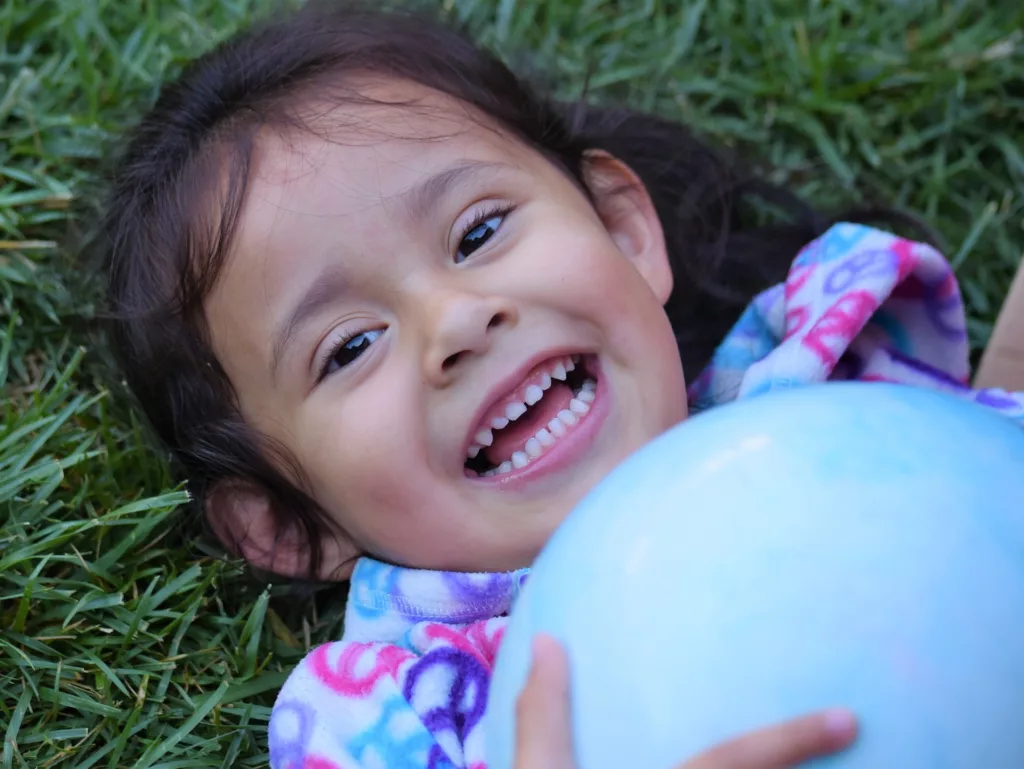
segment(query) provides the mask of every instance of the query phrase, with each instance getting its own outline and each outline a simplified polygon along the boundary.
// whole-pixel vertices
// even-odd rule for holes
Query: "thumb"
[[[517,700],[516,713],[516,748],[515,769],[574,769],[575,765],[572,748],[568,666],[564,651],[556,641],[548,636],[538,635],[534,640],[532,648],[533,660],[527,681]]]

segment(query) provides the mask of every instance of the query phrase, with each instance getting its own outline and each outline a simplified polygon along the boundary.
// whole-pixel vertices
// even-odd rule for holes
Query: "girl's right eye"
[[[319,379],[321,380],[338,370],[352,363],[370,347],[384,333],[385,329],[379,328],[342,336],[330,350],[321,369]]]

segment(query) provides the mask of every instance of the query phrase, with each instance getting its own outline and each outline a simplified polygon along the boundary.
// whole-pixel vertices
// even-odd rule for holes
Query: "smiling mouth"
[[[589,366],[590,356],[585,355],[558,356],[535,368],[512,394],[495,405],[477,428],[467,452],[465,467],[469,476],[488,477],[506,474],[526,467],[552,449],[584,420],[590,411],[597,388],[596,366]]]

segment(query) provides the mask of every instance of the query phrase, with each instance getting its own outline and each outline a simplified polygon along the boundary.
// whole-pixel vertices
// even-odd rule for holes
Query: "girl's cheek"
[[[359,487],[359,479],[364,478],[370,483],[375,478],[399,476],[414,452],[412,448],[419,443],[418,438],[420,421],[416,418],[413,398],[396,380],[396,375],[382,370],[350,392],[339,395],[334,403],[325,408],[318,408],[305,415],[303,428],[313,439],[306,442],[311,459],[330,476],[357,476],[352,482]]]
[[[515,267],[519,280],[524,280],[535,287],[539,278],[552,297],[567,300],[606,301],[620,292],[616,291],[602,296],[610,287],[621,288],[620,282],[624,277],[629,279],[628,271],[635,271],[600,233],[584,229],[584,222],[574,231],[568,227],[551,234],[547,231],[538,231],[536,236],[524,240],[520,245],[526,258]]]

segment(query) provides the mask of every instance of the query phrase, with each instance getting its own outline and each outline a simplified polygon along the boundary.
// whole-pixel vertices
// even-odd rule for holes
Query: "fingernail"
[[[533,674],[545,679],[553,691],[567,689],[568,685],[568,672],[563,648],[554,637],[540,632],[532,640],[532,649],[533,659],[532,666]]]
[[[838,739],[848,739],[854,736],[857,730],[857,720],[853,713],[844,709],[836,709],[825,712],[824,719],[826,730],[832,735]]]
[[[557,651],[557,643],[550,635],[539,633],[533,637],[531,645],[531,651],[534,664],[546,664]]]

